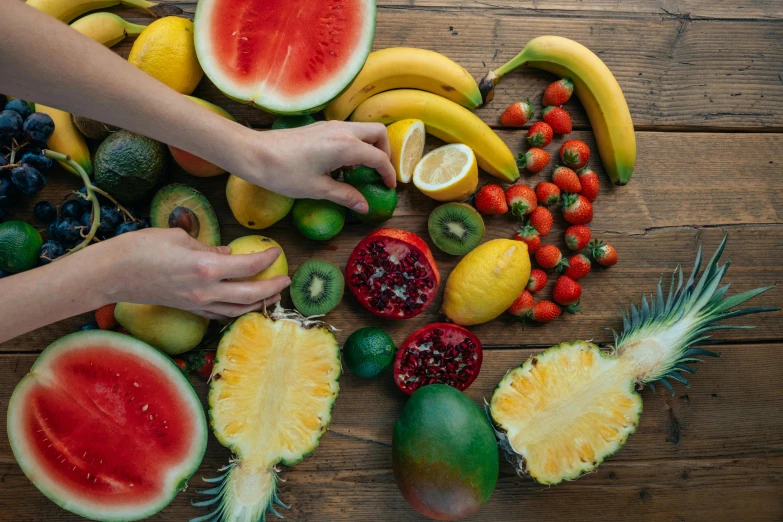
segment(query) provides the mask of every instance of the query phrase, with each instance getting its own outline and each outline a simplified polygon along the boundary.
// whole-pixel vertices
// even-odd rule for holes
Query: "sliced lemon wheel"
[[[475,192],[478,182],[478,172],[476,158],[472,149],[463,144],[449,144],[436,149],[430,152],[419,161],[415,168],[413,176],[413,184],[426,195],[438,201],[463,201]]]
[[[391,151],[391,160],[397,176],[397,181],[404,183],[410,182],[416,165],[422,156],[426,137],[424,124],[421,120],[413,119],[406,119],[390,124],[387,128]]]

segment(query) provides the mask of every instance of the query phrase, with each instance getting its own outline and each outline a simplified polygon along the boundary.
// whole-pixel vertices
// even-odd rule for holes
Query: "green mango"
[[[177,355],[191,350],[200,344],[208,328],[209,320],[190,312],[158,305],[137,304],[124,302],[120,302],[116,306],[114,314],[117,321],[123,327],[133,336],[151,345],[169,355]]]

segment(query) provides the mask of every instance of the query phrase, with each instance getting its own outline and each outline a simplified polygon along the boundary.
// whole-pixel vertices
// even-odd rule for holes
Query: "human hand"
[[[213,247],[204,245],[191,237],[182,229],[147,229],[118,236],[110,240],[95,244],[84,250],[80,255],[91,255],[90,266],[106,275],[108,280],[104,286],[108,303],[121,301],[161,305],[190,311],[211,319],[234,317],[274,304],[280,300],[280,292],[290,284],[289,276],[280,276],[264,281],[237,282],[230,279],[251,276],[270,266],[281,253],[279,248],[272,248],[257,254],[231,255],[227,246]]]

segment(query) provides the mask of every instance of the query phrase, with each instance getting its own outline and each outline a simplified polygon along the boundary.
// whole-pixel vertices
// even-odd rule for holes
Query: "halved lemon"
[[[416,164],[422,158],[426,136],[424,123],[420,120],[414,119],[406,119],[390,124],[387,128],[391,151],[391,160],[397,176],[397,181],[404,183],[410,183]]]
[[[413,176],[413,184],[426,195],[438,201],[463,201],[475,192],[478,182],[478,172],[476,158],[472,149],[463,144],[450,144],[438,148],[425,155],[416,165]]]

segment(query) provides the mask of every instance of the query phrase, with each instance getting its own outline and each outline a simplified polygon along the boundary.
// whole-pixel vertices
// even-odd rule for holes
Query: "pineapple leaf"
[[[675,365],[676,370],[677,369],[689,373],[694,374],[698,373],[698,369],[692,368],[684,364],[679,363]]]
[[[657,381],[657,382],[663,385],[666,389],[670,391],[672,395],[675,395],[675,392],[671,384],[663,378],[662,378]]]
[[[686,386],[686,387],[690,387],[690,385],[687,379],[674,371],[668,372],[665,376],[674,379],[680,382]]]
[[[692,355],[698,355],[714,357],[718,357],[722,356],[718,353],[702,349],[696,348],[692,348],[685,352],[684,357],[689,357]]]

